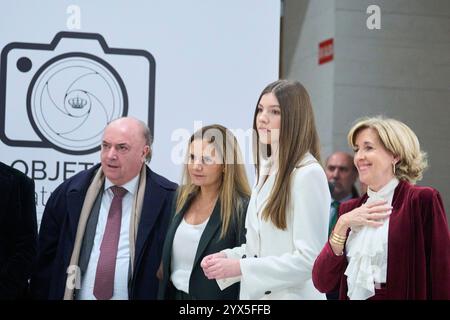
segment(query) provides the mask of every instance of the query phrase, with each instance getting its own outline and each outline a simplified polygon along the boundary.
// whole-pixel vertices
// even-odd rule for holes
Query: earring
[[[393,173],[395,177],[396,171],[396,164],[394,161],[392,164],[393,168]]]

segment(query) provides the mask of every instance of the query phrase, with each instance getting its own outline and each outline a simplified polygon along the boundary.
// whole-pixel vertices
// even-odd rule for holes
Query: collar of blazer
[[[250,216],[250,220],[253,217],[259,217],[267,202],[272,192],[273,185],[275,184],[277,173],[275,170],[272,174],[268,175],[265,181],[262,181],[262,177],[254,187],[252,191],[252,199],[250,205],[251,207],[252,205],[257,214],[253,216]],[[306,152],[302,159],[294,169],[293,172],[296,170],[301,170],[302,168],[312,164],[317,163],[317,160],[312,156],[310,152]]]
[[[194,259],[193,268],[200,263],[200,259],[203,255],[203,253],[221,225],[220,207],[220,199],[218,198],[214,208],[207,224],[201,236],[197,249],[196,254]],[[166,241],[164,245],[163,254],[163,263],[164,271],[170,279],[169,271],[170,273],[170,265],[173,242],[176,231],[188,208],[193,199],[194,194],[190,194],[185,204],[179,212],[174,215],[172,222],[167,232]]]

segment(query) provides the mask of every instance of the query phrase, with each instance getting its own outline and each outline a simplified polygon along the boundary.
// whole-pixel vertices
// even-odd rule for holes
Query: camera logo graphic
[[[59,32],[50,44],[12,42],[6,45],[1,52],[0,71],[0,139],[8,146],[51,148],[64,153],[78,155],[93,153],[100,149],[102,135],[105,127],[111,120],[123,116],[132,115],[147,122],[152,131],[154,122],[155,72],[156,65],[153,56],[146,50],[110,48],[102,36],[94,33]]]

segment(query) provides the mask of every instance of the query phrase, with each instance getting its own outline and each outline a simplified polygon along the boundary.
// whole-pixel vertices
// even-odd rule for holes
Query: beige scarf
[[[74,296],[74,289],[79,287],[81,280],[80,268],[78,266],[78,262],[82,243],[84,236],[86,225],[93,206],[100,191],[101,193],[105,178],[101,168],[96,173],[87,191],[80,215],[74,246],[71,257],[69,266],[67,270],[68,275],[67,277],[64,300],[73,300]],[[135,245],[140,217],[142,209],[145,192],[146,180],[146,165],[142,165],[138,187],[133,202],[130,226],[130,248],[131,272],[133,275],[134,267]]]

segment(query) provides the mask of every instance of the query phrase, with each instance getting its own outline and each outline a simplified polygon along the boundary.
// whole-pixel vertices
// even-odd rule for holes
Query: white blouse
[[[348,265],[345,274],[347,277],[348,293],[347,294],[350,300],[365,300],[375,295],[375,285],[386,282],[387,268],[388,239],[389,217],[384,220],[384,224],[379,227],[373,227],[367,226],[352,228],[346,243],[346,254],[348,261]],[[367,203],[383,200],[387,201],[387,205],[391,205],[395,189],[399,182],[397,178],[394,178],[377,192],[372,191],[369,187],[367,191],[368,197]]]
[[[189,293],[189,282],[195,257],[200,239],[209,219],[209,218],[200,224],[194,225],[188,224],[183,217],[179,226],[178,227],[174,237],[172,249],[172,258],[171,263],[172,269],[170,278],[173,284],[177,289],[186,293]]]

